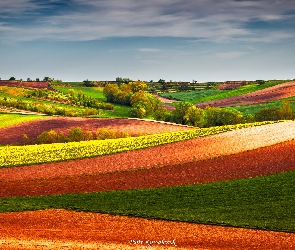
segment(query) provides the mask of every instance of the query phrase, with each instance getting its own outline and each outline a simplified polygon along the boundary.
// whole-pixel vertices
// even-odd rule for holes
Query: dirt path
[[[1,249],[11,249],[10,246],[18,246],[23,248],[29,244],[45,246],[49,246],[53,249],[113,249],[111,248],[102,248],[105,246],[115,246],[118,244],[116,249],[208,249],[261,249],[259,250],[268,249],[294,249],[295,245],[295,234],[226,227],[202,225],[178,222],[173,222],[132,218],[94,213],[76,212],[61,210],[49,210],[42,211],[0,214],[1,223],[0,228],[1,235],[0,242]],[[29,249],[39,249],[34,247]]]

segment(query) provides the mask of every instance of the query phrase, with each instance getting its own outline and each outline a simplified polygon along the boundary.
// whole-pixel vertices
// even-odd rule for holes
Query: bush
[[[84,139],[84,134],[81,128],[79,127],[75,127],[77,128],[73,128],[69,131],[69,135],[68,137],[70,142],[74,142],[74,141],[78,142],[79,141],[83,141]]]
[[[98,128],[96,132],[96,136],[97,140],[114,139],[116,138],[116,132],[112,129],[102,128]]]
[[[69,141],[67,137],[66,137],[62,131],[61,130],[58,134],[57,138],[57,142],[61,143],[68,142]]]
[[[84,138],[86,141],[93,140],[93,135],[92,131],[88,130],[87,130],[85,134]]]
[[[275,121],[280,119],[279,109],[275,107],[271,107],[273,108],[266,108],[262,109],[256,113],[255,114],[255,119],[257,122],[266,121]]]
[[[279,110],[279,118],[283,120],[290,120],[294,119],[294,115],[289,101],[283,101],[281,106]]]
[[[58,137],[56,132],[53,130],[49,130],[51,131],[45,131],[38,136],[37,141],[38,144],[45,144],[56,143],[58,141]]]
[[[204,126],[207,127],[217,126],[230,125],[242,123],[243,117],[242,113],[236,110],[232,110],[223,108],[210,107],[206,107],[205,112],[205,117]]]

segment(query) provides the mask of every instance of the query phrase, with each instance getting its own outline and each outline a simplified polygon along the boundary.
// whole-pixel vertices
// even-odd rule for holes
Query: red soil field
[[[4,169],[0,169],[2,196],[21,195],[34,195],[58,193],[68,193],[151,187],[170,186],[243,178],[291,170],[295,169],[294,134],[295,122],[275,124],[229,132],[204,138],[200,138],[147,149],[88,159],[57,163]],[[75,212],[60,210],[47,210],[42,211],[0,214],[0,249],[7,249],[132,249],[221,249],[295,249],[295,234],[246,229],[144,219],[106,215],[95,213]],[[140,170],[115,172],[118,170],[143,168],[151,168]],[[166,166],[161,168],[152,168],[157,166]],[[90,175],[81,176],[82,172]],[[282,141],[288,141],[279,144],[275,144]],[[97,175],[90,174],[101,173]]]
[[[242,86],[244,84],[232,84],[227,83],[219,85],[216,89],[218,90],[231,89],[235,89]]]
[[[295,139],[295,122],[284,122],[232,131],[211,136],[173,143],[144,149],[125,152],[116,154],[84,159],[61,162],[42,164],[30,166],[7,168],[0,169],[0,180],[25,180],[39,178],[52,178],[62,176],[74,176],[86,174],[95,174],[119,171],[158,167],[172,165],[181,163],[198,161],[242,152],[276,144],[281,142]]]
[[[24,123],[9,127],[0,129],[0,144],[4,145],[15,144],[23,144],[23,135],[27,134],[31,141],[36,141],[38,136],[43,132],[48,130],[53,129],[57,132],[64,131],[62,132],[67,133],[71,128],[76,127],[81,127],[85,131],[89,130],[95,133],[98,128],[105,128],[112,129],[116,131],[124,131],[128,132],[133,135],[142,134],[152,134],[177,131],[191,129],[185,126],[177,125],[171,125],[158,122],[141,121],[137,120],[126,119],[104,118],[94,118],[60,117],[51,117],[53,118],[48,118]]]
[[[254,104],[264,103],[268,101],[281,99],[290,97],[295,96],[295,82],[293,81],[276,85],[272,87],[246,94],[242,95],[219,100],[196,104],[194,105],[200,108],[204,108],[208,106],[220,107],[233,106],[242,106]]]
[[[38,89],[47,88],[47,89],[55,91],[54,89],[50,87],[50,82],[28,82],[24,81],[22,82],[14,81],[4,80],[0,80],[0,86],[7,86],[20,87],[33,88]]]
[[[0,244],[1,249],[109,249],[118,250],[141,249],[149,250],[160,249],[208,249],[212,250],[231,249],[255,249],[264,250],[294,249],[295,245],[295,234],[226,227],[202,225],[178,222],[174,222],[155,220],[151,220],[82,212],[76,212],[60,210],[49,210],[42,211],[0,214],[0,231],[1,233]]]
[[[212,159],[186,163],[180,163],[159,168],[144,169],[135,171],[126,171],[93,175],[82,175],[67,177],[62,175],[47,179],[28,179],[12,181],[13,180],[4,180],[0,181],[0,197],[19,196],[35,196],[56,194],[77,193],[132,189],[139,188],[148,188],[174,186],[222,181],[260,176],[288,171],[295,170],[295,140],[236,154]],[[34,178],[33,174],[28,178]],[[16,173],[19,169],[15,168]]]

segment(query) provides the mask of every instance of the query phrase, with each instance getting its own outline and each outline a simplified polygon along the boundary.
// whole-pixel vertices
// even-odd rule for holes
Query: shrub
[[[281,106],[279,110],[279,118],[283,120],[290,120],[294,118],[293,112],[289,101],[287,100],[285,101],[283,101]]]
[[[93,135],[92,131],[88,130],[87,130],[84,137],[84,140],[89,141],[89,140],[93,140]]]
[[[84,134],[81,128],[79,127],[74,127],[76,128],[72,128],[69,132],[68,138],[70,142],[74,142],[83,141],[84,139]]]
[[[257,122],[266,121],[275,121],[280,119],[279,109],[275,107],[271,107],[273,108],[266,108],[262,109],[256,113],[255,114],[255,119]]]
[[[37,143],[41,144],[56,143],[58,141],[58,137],[56,132],[53,130],[49,130],[51,131],[45,131],[40,134],[37,139]]]
[[[243,117],[242,113],[236,110],[232,110],[223,108],[210,107],[206,107],[205,112],[205,119],[204,126],[207,127],[217,126],[230,125],[242,123]]]
[[[96,132],[96,136],[97,140],[114,139],[116,138],[116,132],[112,129],[102,128],[98,128]]]
[[[68,142],[68,138],[66,137],[62,131],[61,131],[58,133],[57,142],[61,143]]]
[[[163,121],[165,120],[166,114],[168,111],[166,108],[162,107],[159,108],[154,112],[153,117],[157,120]]]
[[[184,119],[188,125],[196,126],[201,127],[203,123],[204,111],[202,109],[195,107],[197,106],[192,106],[188,108],[188,109],[185,113]]]

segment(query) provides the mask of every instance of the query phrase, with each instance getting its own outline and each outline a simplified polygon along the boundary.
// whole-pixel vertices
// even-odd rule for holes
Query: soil
[[[148,169],[156,167],[172,165],[181,163],[199,161],[242,152],[276,144],[282,142],[295,139],[295,122],[283,122],[278,123],[232,131],[215,135],[199,138],[138,150],[124,152],[116,154],[77,160],[72,160],[64,162],[49,163],[29,166],[6,168],[0,169],[0,180],[25,180],[39,178],[53,178],[63,176],[76,176],[86,174],[90,175],[104,173],[120,171],[140,169]]]
[[[51,86],[50,88],[50,82],[25,82],[27,81],[20,82],[18,81],[0,80],[0,86],[7,86],[20,87],[31,88],[38,89],[47,88],[47,89],[55,91]]]
[[[272,87],[260,90],[250,93],[233,97],[227,98],[220,100],[218,100],[196,104],[194,105],[200,108],[204,108],[208,106],[220,107],[233,106],[242,106],[256,104],[264,103],[273,100],[277,100],[290,97],[295,96],[295,81],[284,83],[283,83]]]
[[[244,178],[257,176],[291,170],[295,170],[295,133],[295,122],[289,122],[250,128],[146,149],[87,159],[56,163],[0,169],[0,191],[2,197],[21,195],[32,195],[87,192],[136,188],[171,186],[198,183]],[[287,233],[187,223],[124,217],[86,212],[77,212],[61,210],[37,211],[5,213],[0,213],[0,249],[115,249],[143,249],[147,250],[162,249],[262,249],[295,249],[295,234]],[[141,168],[146,168],[141,170],[129,171]]]
[[[58,194],[96,192],[103,191],[161,187],[206,183],[211,182],[230,180],[260,176],[288,171],[295,170],[295,141],[294,140],[270,146],[227,156],[187,163],[180,163],[159,168],[143,169],[135,171],[125,171],[110,173],[105,173],[94,175],[63,176],[59,171],[60,176],[44,179],[34,179],[34,172],[26,178],[15,180],[4,180],[0,181],[0,197],[21,196],[34,196]],[[15,167],[15,175],[19,175],[22,171]],[[34,171],[34,166],[30,168]]]
[[[134,249],[144,249],[148,250],[161,249],[208,249],[212,250],[223,249],[254,249],[265,250],[294,249],[295,245],[295,234],[247,229],[193,224],[188,223],[132,218],[94,213],[76,212],[61,210],[47,210],[45,211],[35,211],[16,213],[4,213],[0,214],[1,223],[0,228],[1,235],[0,244],[1,249],[111,249],[125,250]]]
[[[57,132],[63,131],[66,135],[70,129],[76,127],[81,127],[85,131],[89,130],[95,133],[98,128],[105,128],[112,129],[116,131],[123,131],[128,132],[132,135],[145,134],[152,134],[185,130],[190,129],[184,126],[178,125],[171,125],[158,122],[147,121],[143,121],[127,119],[103,118],[90,118],[68,117],[53,117],[50,118],[33,121],[28,122],[5,128],[0,129],[0,144],[5,145],[15,144],[16,145],[21,145],[23,142],[23,135],[27,134],[31,141],[36,141],[38,135],[45,131],[53,129]]]

